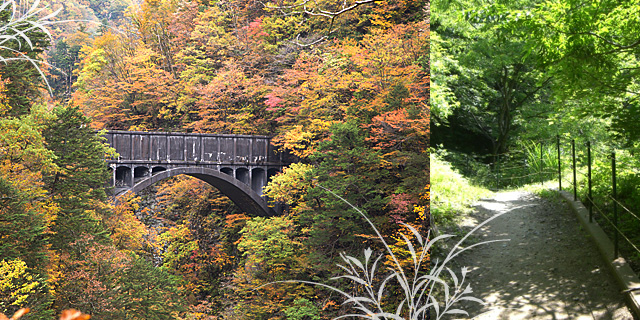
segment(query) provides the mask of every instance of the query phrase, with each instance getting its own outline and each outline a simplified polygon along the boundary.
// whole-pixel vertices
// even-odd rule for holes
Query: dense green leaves
[[[123,319],[167,319],[178,318],[179,313],[184,311],[184,298],[179,290],[179,282],[178,278],[168,273],[167,269],[156,267],[141,257],[133,256],[131,265],[118,280],[118,305],[121,309],[117,317]]]
[[[540,99],[544,103],[544,93],[549,87],[552,76],[544,74],[538,67],[536,53],[531,52],[526,38],[521,30],[517,29],[519,20],[527,17],[527,13],[535,4],[534,0],[505,3],[490,3],[461,12],[449,9],[437,14],[435,18],[439,23],[435,29],[436,33],[434,67],[436,114],[436,118],[441,124],[450,120],[472,132],[490,142],[490,152],[497,154],[505,152],[514,141],[513,135],[519,131],[519,122],[528,121],[526,109],[535,108]]]
[[[321,320],[320,311],[313,303],[306,299],[300,298],[301,299],[296,299],[292,306],[286,309],[285,312],[287,319],[296,320],[301,320],[305,319],[314,320]]]
[[[582,116],[586,114],[604,117],[615,115],[613,130],[619,132],[624,139],[634,139],[638,136],[630,120],[634,115],[637,103],[638,92],[638,62],[637,55],[640,49],[638,14],[639,3],[635,1],[603,1],[588,3],[567,0],[558,2],[553,5],[539,7],[536,11],[530,27],[533,33],[532,42],[537,41],[536,49],[541,53],[542,61],[554,75],[562,79],[555,92],[562,99],[570,99],[578,102],[577,110]]]
[[[88,127],[89,119],[81,113],[77,107],[66,107],[60,106],[53,110],[54,118],[48,122],[43,134],[46,141],[47,148],[53,152],[55,156],[54,162],[59,169],[55,172],[44,176],[43,180],[47,191],[60,208],[58,216],[58,222],[52,227],[56,235],[53,245],[57,248],[63,247],[79,236],[82,231],[95,235],[104,233],[99,224],[100,216],[106,209],[106,202],[105,181],[109,181],[110,175],[104,161],[105,157],[109,154],[109,150],[102,138],[96,135],[95,131]]]
[[[300,243],[293,238],[294,230],[294,226],[293,221],[285,217],[274,217],[266,219],[261,217],[257,217],[249,221],[248,220],[246,225],[240,232],[242,236],[238,244],[238,248],[249,261],[248,264],[263,265],[267,272],[272,272],[276,269],[287,267],[290,272],[295,262],[297,254],[300,250]]]
[[[365,142],[365,132],[352,122],[332,125],[331,129],[331,138],[318,146],[318,151],[311,156],[311,160],[318,164],[315,172],[319,186],[309,190],[308,195],[310,209],[304,218],[312,220],[312,237],[313,245],[327,249],[331,247],[336,249],[353,244],[356,235],[362,233],[366,224],[352,208],[346,203],[327,192],[323,188],[328,189],[337,194],[344,197],[350,203],[370,214],[375,214],[383,209],[386,203],[384,193],[381,189],[380,180],[386,173],[381,166],[382,159],[379,153],[366,147]]]
[[[45,147],[41,132],[44,120],[41,108],[32,108],[32,114],[19,117],[3,116],[0,120],[0,256],[7,264],[2,267],[8,275],[0,277],[9,282],[2,285],[0,313],[13,313],[21,307],[33,305],[33,317],[40,319],[52,316],[51,304],[50,285],[47,281],[49,277],[47,268],[50,261],[48,255],[50,229],[56,218],[57,206],[44,196],[46,195],[41,179],[43,173],[49,173],[58,169],[53,163],[54,155]]]
[[[46,280],[46,276],[32,272],[24,261],[17,259],[10,260],[7,255],[7,258],[0,260],[0,314],[14,314],[18,309],[30,306],[35,306],[31,315],[33,319],[50,319],[52,314],[51,310],[47,310],[50,306],[51,302],[51,298],[48,291],[49,286]]]

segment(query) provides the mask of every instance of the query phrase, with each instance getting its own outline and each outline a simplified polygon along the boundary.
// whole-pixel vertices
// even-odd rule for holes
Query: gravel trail
[[[611,319],[620,320],[633,319],[613,278],[605,266],[595,246],[580,227],[579,222],[564,202],[546,200],[527,192],[504,192],[496,194],[492,199],[484,199],[476,204],[476,210],[462,223],[466,232],[476,225],[499,212],[506,212],[476,232],[475,237],[477,241],[497,239],[510,239],[510,241],[487,244],[474,248],[457,258],[457,265],[470,267],[469,280],[474,292],[472,296],[482,299],[488,304],[484,307],[476,303],[461,305],[475,319],[487,320],[502,319]]]

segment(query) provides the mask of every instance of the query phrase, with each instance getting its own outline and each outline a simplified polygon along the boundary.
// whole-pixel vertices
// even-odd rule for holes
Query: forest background
[[[32,311],[22,319],[50,319],[65,309],[74,308],[100,319],[328,319],[348,312],[340,307],[341,297],[319,288],[295,284],[280,284],[254,289],[272,281],[295,279],[323,282],[341,271],[334,265],[342,252],[359,255],[366,247],[381,249],[369,226],[355,211],[322,188],[330,189],[366,212],[399,256],[408,257],[401,245],[399,222],[407,223],[425,234],[429,227],[429,1],[380,0],[358,5],[337,15],[321,15],[321,10],[336,13],[354,3],[307,2],[306,14],[291,2],[147,0],[131,3],[120,0],[49,1],[48,13],[61,8],[56,20],[89,20],[93,23],[72,21],[52,25],[53,41],[41,32],[29,32],[34,47],[3,40],[0,56],[7,58],[19,52],[41,61],[51,89],[47,88],[34,65],[26,61],[8,61],[0,67],[0,313],[9,315],[26,306]],[[287,205],[284,214],[272,217],[252,217],[237,209],[223,194],[199,180],[183,177],[166,180],[140,195],[130,196],[114,205],[104,186],[111,176],[103,159],[114,154],[94,132],[99,129],[272,135],[278,147],[297,156],[300,160],[275,177],[264,192],[271,198]],[[0,14],[0,23],[10,21],[9,9]],[[388,295],[394,297],[401,288],[390,287]],[[347,281],[335,285],[354,291]]]
[[[572,156],[574,140],[577,196],[586,204],[593,202],[594,217],[605,229],[611,239],[620,231],[620,250],[636,271],[640,271],[639,231],[640,194],[639,127],[640,17],[640,1],[527,0],[517,1],[493,1],[439,0],[432,3],[431,22],[431,77],[432,162],[432,213],[436,225],[454,224],[471,202],[493,190],[517,187],[534,183],[545,188],[558,188],[560,176],[563,189],[573,190]],[[616,179],[612,173],[612,161],[616,161]],[[469,181],[484,188],[470,188]],[[616,207],[620,215],[614,218]],[[616,219],[618,231],[613,227]]]

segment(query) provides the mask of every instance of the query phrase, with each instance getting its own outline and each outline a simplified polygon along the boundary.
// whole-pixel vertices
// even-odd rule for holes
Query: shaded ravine
[[[473,248],[456,259],[456,265],[469,267],[468,280],[474,292],[472,296],[482,299],[487,303],[484,307],[476,303],[465,303],[460,306],[474,319],[491,320],[498,319],[633,319],[613,278],[607,269],[595,246],[580,227],[578,221],[564,202],[547,200],[525,192],[506,192],[496,194],[494,198],[480,201],[476,204],[474,212],[463,223],[463,227],[467,232],[479,223],[500,212],[505,213],[475,232],[475,241],[506,239],[511,241],[492,243]]]

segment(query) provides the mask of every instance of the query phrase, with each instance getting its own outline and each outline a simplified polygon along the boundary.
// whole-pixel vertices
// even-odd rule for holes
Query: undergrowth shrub
[[[370,248],[363,250],[364,260],[343,253],[339,254],[344,263],[336,265],[344,271],[342,275],[330,279],[352,281],[353,288],[346,291],[331,285],[313,281],[299,280],[288,280],[271,282],[260,287],[289,283],[296,283],[314,285],[330,290],[344,298],[343,304],[351,307],[350,313],[334,318],[334,320],[350,317],[373,320],[422,320],[426,318],[439,320],[451,315],[470,315],[464,310],[455,307],[459,302],[468,301],[485,304],[483,300],[471,296],[473,290],[466,281],[469,268],[463,266],[458,274],[449,266],[454,258],[464,252],[480,245],[510,240],[504,239],[482,241],[471,245],[463,244],[473,233],[504,213],[499,213],[482,222],[465,235],[441,258],[432,258],[430,250],[438,241],[453,237],[447,234],[431,237],[431,230],[424,236],[413,226],[400,222],[407,230],[409,234],[398,233],[410,254],[411,263],[405,266],[398,258],[378,229],[365,213],[328,189],[321,187],[354,209],[371,227],[386,250],[378,255]],[[314,310],[305,307],[305,302],[299,299],[297,305],[287,310],[287,316],[300,317],[315,316]],[[398,296],[404,299],[399,302],[395,300]],[[388,295],[387,289],[394,293]]]
[[[485,188],[474,185],[465,177],[452,167],[449,163],[433,153],[431,153],[430,161],[431,169],[431,212],[437,225],[445,225],[453,223],[461,216],[470,212],[472,203],[483,197],[489,196],[493,193]]]

